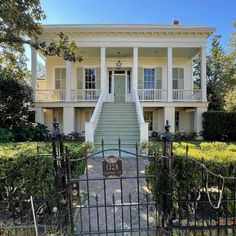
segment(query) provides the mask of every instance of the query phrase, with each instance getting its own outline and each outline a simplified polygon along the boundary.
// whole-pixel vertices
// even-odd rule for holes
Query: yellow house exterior
[[[213,33],[215,29],[201,26],[184,26],[177,24],[173,25],[44,25],[44,33],[40,36],[40,40],[48,42],[60,32],[65,32],[71,39],[75,40],[79,48],[80,54],[83,58],[82,63],[72,63],[57,57],[46,57],[46,78],[37,81],[37,52],[32,47],[32,85],[35,91],[36,106],[35,104],[36,121],[45,124],[51,129],[53,117],[57,118],[65,134],[72,132],[85,132],[86,140],[95,141],[96,131],[102,116],[104,104],[114,104],[110,109],[114,109],[116,104],[134,104],[138,123],[139,141],[147,140],[152,131],[163,132],[164,122],[169,119],[172,132],[178,131],[193,132],[199,133],[202,129],[202,113],[206,111],[208,107],[206,89],[206,49],[208,37]],[[193,89],[193,58],[199,53],[201,60],[201,89]],[[124,115],[129,116],[128,110]]]

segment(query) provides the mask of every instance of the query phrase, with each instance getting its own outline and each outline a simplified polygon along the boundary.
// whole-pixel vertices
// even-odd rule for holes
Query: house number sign
[[[110,156],[106,158],[105,158],[102,163],[103,169],[103,174],[106,178],[119,177],[123,174],[123,170],[122,161],[120,158],[116,158],[115,156]]]

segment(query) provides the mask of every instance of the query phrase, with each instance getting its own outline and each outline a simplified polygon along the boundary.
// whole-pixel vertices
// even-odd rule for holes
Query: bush
[[[22,123],[22,124],[18,126],[14,126],[11,128],[14,136],[14,141],[20,142],[25,141],[42,141],[47,140],[49,131],[48,132],[48,128],[44,125],[39,123],[34,123],[31,122],[27,123]]]
[[[229,141],[236,140],[236,112],[213,111],[212,111],[211,112],[207,112],[203,113],[203,130],[202,134],[204,138],[204,139],[208,140],[221,141]]]
[[[194,191],[198,192],[205,186],[206,174],[201,165],[195,163],[197,162],[202,163],[212,172],[224,176],[235,176],[236,158],[236,144],[229,144],[222,142],[203,142],[199,144],[199,142],[189,143],[185,142],[173,143],[174,158],[172,159],[173,163],[173,167],[172,176],[174,176],[172,186],[173,199],[181,199],[191,195]],[[146,167],[146,174],[153,175],[153,173],[157,173],[158,177],[155,179],[148,179],[147,182],[149,188],[161,205],[161,192],[164,191],[161,180],[163,171],[163,158],[159,157],[161,156],[160,142],[156,144],[156,150],[160,149],[157,155],[156,164],[151,159]],[[209,175],[209,187],[221,188],[222,182],[220,178]],[[233,196],[235,189],[235,185],[234,181],[228,181],[225,184],[225,191],[227,191],[228,197]],[[188,154],[189,158],[186,158],[186,148],[187,144],[189,148]],[[157,170],[153,170],[156,165]],[[188,179],[188,187],[186,184]]]
[[[13,138],[14,136],[12,132],[5,128],[0,128],[0,143],[8,142],[13,141]]]

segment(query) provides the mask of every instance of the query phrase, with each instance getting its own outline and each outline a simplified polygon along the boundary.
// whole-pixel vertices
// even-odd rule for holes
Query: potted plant
[[[93,142],[89,141],[85,141],[87,142],[84,142],[83,146],[85,147],[83,148],[86,148],[88,154],[91,154],[92,150],[93,152],[94,146]]]
[[[146,141],[144,141],[140,144],[141,152],[142,154],[147,155],[148,153],[148,149],[150,145],[150,142],[149,142],[145,140]]]

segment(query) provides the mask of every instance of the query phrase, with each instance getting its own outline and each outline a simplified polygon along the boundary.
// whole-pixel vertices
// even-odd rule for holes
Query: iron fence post
[[[64,142],[64,133],[59,131],[59,124],[56,119],[55,117],[53,120],[53,124],[54,130],[50,133],[50,137],[52,142],[52,148],[55,178],[55,183],[57,195],[61,195],[57,197],[58,221],[59,228],[63,231],[65,230],[65,225],[66,227],[68,222],[67,222],[70,217],[68,217],[68,203],[70,200],[69,196],[67,182],[68,184],[68,178],[67,174],[68,170],[67,164],[68,165],[65,155],[64,146],[63,140]]]
[[[172,222],[171,218],[172,204],[172,165],[173,149],[172,151],[173,136],[170,132],[170,126],[168,120],[166,122],[165,128],[165,132],[162,136],[162,169],[161,188],[161,192],[162,212],[162,227],[164,228],[171,233],[171,226]]]

